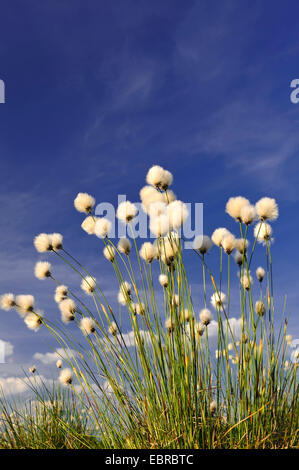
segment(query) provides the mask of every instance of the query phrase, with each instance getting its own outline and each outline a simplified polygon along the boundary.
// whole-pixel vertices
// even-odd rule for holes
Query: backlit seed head
[[[255,304],[255,310],[257,314],[258,315],[262,317],[265,313],[265,307],[263,302],[261,301],[257,301]]]
[[[212,401],[210,404],[210,410],[211,414],[214,414],[215,413],[217,408],[217,404],[216,401]]]
[[[48,262],[37,262],[35,266],[35,276],[39,279],[41,280],[46,279],[46,278],[51,276],[51,264]]]
[[[118,249],[122,254],[129,255],[131,250],[131,243],[129,239],[127,238],[120,238],[119,242],[118,243]]]
[[[265,274],[265,270],[261,267],[258,267],[256,271],[256,275],[259,282],[262,282],[264,278]]]
[[[51,239],[49,235],[44,233],[41,233],[34,238],[34,245],[37,251],[41,253],[45,252],[50,251],[52,250],[52,246]]]
[[[275,199],[267,197],[262,197],[256,204],[255,208],[260,220],[275,220],[277,219],[279,214],[278,207],[277,203],[276,203]]]
[[[162,190],[167,190],[168,187],[172,184],[173,178],[172,174],[167,170],[164,170],[161,166],[157,165],[153,165],[155,166],[151,167],[147,174],[146,179],[147,183],[153,186]]]
[[[49,234],[49,237],[51,242],[52,248],[53,250],[58,251],[62,249],[63,247],[63,236],[59,233],[52,233],[54,234]]]
[[[169,318],[167,318],[165,322],[165,326],[168,332],[169,333],[173,332],[175,327],[173,319],[172,320],[169,316]]]
[[[226,300],[226,295],[222,292],[219,291],[214,293],[213,294],[211,297],[211,303],[215,309],[222,307],[225,304]]]
[[[224,237],[225,236],[231,233],[225,228],[221,227],[219,228],[217,228],[213,233],[211,238],[213,243],[217,246],[221,247],[222,245],[222,241]]]
[[[61,312],[61,318],[63,322],[67,324],[75,319],[75,313],[76,307],[75,303],[72,299],[68,298],[66,298],[59,303],[59,308]]]
[[[114,322],[112,322],[109,326],[108,330],[111,335],[114,336],[116,335],[118,330],[117,327],[116,323]]]
[[[246,225],[250,225],[256,218],[257,216],[255,206],[251,205],[247,205],[243,207],[242,208],[240,212],[241,221]]]
[[[247,252],[248,247],[249,245],[249,241],[246,239],[242,238],[240,239],[236,239],[236,250],[242,254]]]
[[[78,193],[74,201],[74,205],[76,209],[80,212],[85,213],[90,213],[93,208],[95,204],[95,199],[90,195],[86,193]]]
[[[134,310],[136,313],[136,314],[140,315],[144,315],[145,313],[145,305],[142,301],[141,303],[135,303],[134,306]]]
[[[36,332],[38,331],[42,324],[42,318],[38,315],[36,313],[30,312],[25,316],[24,321],[27,327],[32,330]]]
[[[258,242],[260,243],[264,243],[267,241],[271,241],[272,229],[272,227],[268,224],[265,222],[260,222],[258,223],[257,223],[254,229],[254,235]]]
[[[245,272],[241,278],[241,282],[245,290],[249,290],[253,281],[252,277],[246,273]]]
[[[0,299],[0,304],[2,309],[8,311],[14,307],[15,305],[14,295],[11,293],[6,293],[8,294],[3,294]]]
[[[126,281],[125,281],[120,284],[120,291],[124,292],[122,293],[127,293],[129,296],[131,292],[131,284]]]
[[[60,360],[57,360],[56,365],[56,366],[59,370],[62,366],[62,360],[58,359]]]
[[[88,216],[82,221],[81,227],[86,233],[90,235],[94,235],[95,233],[95,227],[97,220],[98,222],[98,217]]]
[[[170,226],[172,229],[177,230],[182,226],[188,217],[189,213],[186,204],[179,200],[176,200],[172,202],[167,206],[167,213],[169,218]]]
[[[168,285],[168,276],[164,274],[160,274],[159,277],[159,283],[160,283],[162,287],[167,287]]]
[[[54,299],[56,303],[59,303],[67,297],[67,291],[68,293],[67,286],[63,285],[59,285],[56,289],[55,292]]]
[[[243,260],[243,255],[238,251],[237,251],[234,256],[235,262],[239,265],[237,266],[242,266]]]
[[[115,258],[115,251],[114,247],[113,247],[109,245],[104,248],[103,253],[105,257],[108,261],[113,262]]]
[[[96,282],[95,278],[91,277],[92,276],[88,276],[84,278],[81,283],[81,289],[86,293],[91,296],[94,291],[97,283]]]
[[[199,316],[202,323],[206,326],[210,323],[212,319],[212,315],[209,309],[206,308],[201,310]]]
[[[36,367],[34,366],[32,366],[29,368],[29,372],[33,374],[36,372]]]
[[[223,237],[222,242],[222,246],[225,252],[229,255],[232,253],[236,246],[236,240],[233,234],[227,234]]]
[[[243,208],[250,205],[250,204],[249,200],[241,196],[237,196],[239,197],[231,197],[228,201],[226,205],[226,211],[229,215],[237,220],[237,221],[241,221],[241,212],[242,208]]]
[[[90,335],[95,332],[95,328],[96,326],[95,321],[91,318],[85,317],[80,320],[80,328],[83,334],[86,336]]]
[[[111,223],[108,219],[104,218],[98,218],[95,224],[94,231],[95,235],[99,237],[99,238],[103,238],[107,237],[111,229]]]
[[[132,203],[129,201],[123,201],[118,206],[116,215],[118,219],[125,223],[129,223],[137,215],[138,211],[137,207]]]
[[[180,315],[181,319],[182,322],[186,322],[187,323],[191,320],[192,316],[192,314],[188,308],[187,308],[183,310],[182,311]]]
[[[141,258],[145,260],[147,263],[151,263],[155,258],[156,256],[156,248],[153,244],[149,242],[145,242],[142,246],[139,253]]]
[[[67,386],[72,384],[73,378],[73,374],[71,369],[67,368],[62,370],[59,376],[59,380],[61,384]]]
[[[204,332],[205,328],[205,327],[201,322],[197,322],[195,325],[195,333],[200,336],[202,336]]]
[[[286,341],[288,345],[291,345],[292,341],[292,335],[286,335]]]
[[[16,304],[18,312],[23,316],[32,311],[34,306],[34,297],[31,295],[18,295],[16,298]]]
[[[162,237],[169,233],[171,228],[169,215],[167,213],[165,214],[163,213],[156,217],[150,218],[150,231],[157,237]]]
[[[193,247],[196,251],[197,250],[202,254],[204,255],[205,254],[209,251],[212,246],[212,243],[211,238],[205,235],[200,235],[194,238]]]

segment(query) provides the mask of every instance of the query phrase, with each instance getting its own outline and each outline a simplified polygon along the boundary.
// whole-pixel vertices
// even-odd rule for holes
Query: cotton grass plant
[[[169,188],[174,180],[171,173],[157,165],[150,169],[146,177],[147,185],[140,190],[141,206],[149,217],[149,226],[156,240],[139,242],[135,235],[133,222],[138,210],[130,201],[122,202],[117,209],[116,217],[125,224],[132,240],[123,237],[118,242],[109,237],[112,222],[94,215],[95,199],[87,193],[79,193],[74,202],[75,208],[86,215],[80,227],[89,235],[98,235],[102,252],[115,276],[118,307],[109,303],[98,279],[85,268],[77,258],[65,250],[62,235],[41,233],[33,241],[38,252],[55,256],[77,274],[82,296],[76,295],[65,279],[56,279],[49,262],[38,262],[34,271],[37,278],[50,280],[57,286],[54,295],[62,321],[53,321],[37,311],[33,296],[6,294],[1,299],[2,308],[17,310],[29,328],[36,331],[41,327],[47,328],[64,350],[66,367],[59,363],[59,382],[77,397],[77,401],[90,410],[90,420],[98,432],[98,441],[105,448],[285,448],[298,446],[298,399],[297,360],[289,361],[290,347],[287,338],[287,318],[284,310],[279,313],[281,325],[274,325],[274,287],[271,250],[272,230],[269,221],[278,219],[278,208],[275,199],[263,198],[254,205],[242,196],[230,198],[226,205],[226,212],[236,221],[234,234],[224,227],[216,228],[211,236],[197,236],[194,241],[193,254],[202,277],[202,284],[196,293],[197,301],[193,299],[180,229],[188,215],[187,207]],[[231,313],[232,296],[238,288],[238,294],[241,330],[236,329]],[[264,244],[264,256],[253,278],[257,243]],[[213,325],[217,327],[216,351],[208,334]],[[212,256],[218,258],[219,273],[212,272],[209,261]],[[75,356],[69,354],[70,349],[77,351]]]

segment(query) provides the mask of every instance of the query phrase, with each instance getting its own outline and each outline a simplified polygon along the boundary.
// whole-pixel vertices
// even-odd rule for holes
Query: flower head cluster
[[[155,186],[154,187],[164,191],[168,189],[168,187],[172,184],[173,178],[172,174],[167,170],[163,169],[162,167],[158,165],[153,165],[147,173],[146,180],[149,185]]]
[[[74,205],[76,209],[80,212],[85,213],[87,214],[91,212],[95,204],[95,199],[90,195],[86,193],[78,193],[74,201]]]

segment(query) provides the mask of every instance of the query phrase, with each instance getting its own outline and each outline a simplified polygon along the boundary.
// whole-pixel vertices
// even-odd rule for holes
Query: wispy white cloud
[[[71,349],[67,349],[59,348],[52,352],[42,353],[36,352],[33,356],[34,359],[39,361],[46,365],[53,364],[59,359],[65,360],[67,359],[72,360],[78,355],[77,351]]]

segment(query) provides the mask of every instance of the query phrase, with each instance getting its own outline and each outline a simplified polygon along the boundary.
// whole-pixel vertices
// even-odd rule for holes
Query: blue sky
[[[58,315],[52,296],[53,287],[34,279],[33,268],[38,258],[31,241],[37,233],[58,231],[64,234],[66,248],[80,256],[101,280],[104,287],[113,297],[116,284],[100,252],[98,240],[87,237],[80,228],[82,217],[73,209],[73,199],[79,191],[88,191],[99,201],[117,202],[117,194],[126,194],[128,199],[136,201],[148,168],[156,162],[174,173],[174,191],[183,201],[204,203],[204,230],[208,235],[218,226],[226,226],[236,232],[237,227],[223,210],[229,196],[242,194],[254,202],[265,194],[276,198],[280,208],[280,219],[273,224],[275,241],[273,248],[275,282],[282,295],[288,295],[288,306],[293,312],[288,328],[294,337],[299,337],[299,326],[297,310],[299,285],[298,276],[299,251],[297,237],[299,226],[298,214],[299,192],[298,188],[299,106],[290,102],[290,81],[299,77],[298,2],[242,1],[140,1],[117,0],[113,2],[95,1],[2,1],[0,8],[0,77],[6,84],[6,103],[0,105],[0,195],[1,213],[0,276],[1,292],[34,293],[40,306],[52,316]],[[8,365],[0,365],[0,376],[17,375],[21,366],[31,364],[34,352],[48,352],[55,344],[44,331],[35,335],[26,328],[15,314],[0,312],[0,338],[14,345],[14,352]],[[55,268],[68,284],[79,282],[55,261]],[[190,256],[190,270],[195,274],[197,269]]]

